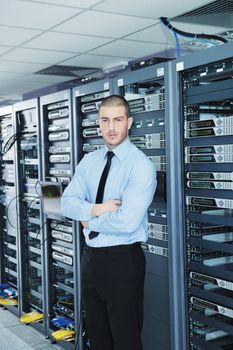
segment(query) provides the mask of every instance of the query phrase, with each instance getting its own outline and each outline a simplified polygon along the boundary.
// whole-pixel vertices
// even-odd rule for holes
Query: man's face
[[[108,147],[111,149],[123,142],[128,135],[128,132],[131,127],[133,121],[133,117],[128,117],[124,106],[112,107],[104,106],[100,108],[99,115],[99,120],[100,128],[102,132],[102,135]]]

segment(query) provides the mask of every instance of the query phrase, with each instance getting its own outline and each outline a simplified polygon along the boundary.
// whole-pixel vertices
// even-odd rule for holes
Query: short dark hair
[[[125,107],[126,113],[129,118],[130,114],[130,109],[128,101],[123,97],[119,95],[112,95],[103,99],[100,105],[99,109],[100,111],[101,107]]]

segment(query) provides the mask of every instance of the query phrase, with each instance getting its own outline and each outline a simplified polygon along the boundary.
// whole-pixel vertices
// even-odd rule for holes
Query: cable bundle
[[[70,341],[75,341],[75,331],[67,329],[61,329],[52,333],[53,338],[58,341],[63,341],[61,340],[72,342]]]
[[[66,327],[71,325],[74,321],[73,318],[72,318],[68,316],[58,316],[54,318],[51,321],[54,326],[58,328],[66,328]]]
[[[22,317],[21,315],[20,321],[23,323],[27,324],[32,323],[36,323],[42,321],[43,321],[44,316],[43,314],[36,311],[32,311],[28,313],[25,313]]]
[[[13,288],[12,287],[9,283],[2,283],[4,284],[0,284],[0,305],[16,305],[18,304],[17,299],[13,298],[16,297],[17,297],[17,290]]]
[[[12,298],[0,298],[0,305],[17,305],[18,303],[16,299]]]

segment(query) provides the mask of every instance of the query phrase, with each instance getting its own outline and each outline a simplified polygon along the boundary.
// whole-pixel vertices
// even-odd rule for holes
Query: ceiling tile
[[[89,10],[62,24],[56,27],[56,30],[63,32],[84,34],[91,35],[96,35],[106,37],[118,38],[120,37],[154,24],[155,22],[154,20],[114,14],[105,13],[97,11],[91,11]]]
[[[97,0],[28,0],[34,2],[47,3],[56,5],[60,5],[70,7],[87,8],[96,4],[103,1]]]
[[[83,54],[69,60],[67,60],[62,64],[68,65],[86,67],[84,66],[101,68],[107,65],[116,65],[122,61],[127,62],[127,61],[132,58],[124,57],[117,57],[109,56],[93,55]]]
[[[1,25],[9,25],[9,24],[20,27],[29,28],[40,29],[45,30],[53,26],[82,11],[75,8],[69,8],[44,4],[37,3],[33,2],[28,2],[17,0],[9,0],[1,2],[0,21]]]
[[[20,79],[25,76],[25,73],[8,72],[4,72],[0,71],[0,79],[1,83],[3,80],[4,82],[8,80],[15,79],[19,79],[20,77]]]
[[[7,53],[6,54],[1,56],[1,59],[12,61],[23,62],[39,63],[48,64],[57,64],[57,63],[69,58],[73,57],[76,53],[66,52],[57,51],[45,50],[34,49],[24,48],[17,48]],[[0,48],[0,53],[1,51],[1,46]]]
[[[24,47],[28,47],[40,49],[48,49],[63,51],[70,51],[78,53],[86,51],[97,47],[105,44],[111,40],[105,38],[101,38],[95,37],[70,34],[54,32],[49,32],[44,34],[43,34],[27,43]]]
[[[46,67],[47,66],[43,64],[30,63],[16,62],[12,62],[8,61],[0,60],[0,71],[5,72],[13,72],[32,73],[40,70]]]
[[[0,44],[0,55],[1,55],[8,51],[12,49],[12,47],[8,46],[1,46]]]
[[[107,55],[109,55],[110,52],[112,56],[120,57],[125,56],[133,58],[144,57],[142,56],[150,55],[156,52],[166,49],[166,45],[162,44],[149,43],[145,43],[137,41],[122,40],[118,40],[114,42],[97,49],[91,51],[92,54]]]
[[[26,41],[27,41],[32,38],[41,33],[41,31],[37,30],[29,29],[17,28],[5,26],[0,25],[0,45],[4,45],[15,46],[20,45]]]
[[[98,5],[94,6],[94,8],[99,10],[108,11],[112,13],[116,13],[149,18],[157,19],[162,16],[171,18],[180,14],[201,6],[206,4],[210,2],[210,0],[178,0],[174,1],[168,0],[134,0],[133,3],[129,0],[109,0],[103,2]]]
[[[20,79],[22,83],[26,82],[39,83],[45,83],[48,85],[55,84],[70,80],[72,79],[71,77],[57,76],[42,74],[27,74],[27,75]]]

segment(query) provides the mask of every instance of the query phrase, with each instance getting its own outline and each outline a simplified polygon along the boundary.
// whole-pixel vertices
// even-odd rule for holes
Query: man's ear
[[[129,131],[131,127],[133,122],[133,118],[134,117],[130,116],[128,118],[128,129]]]

